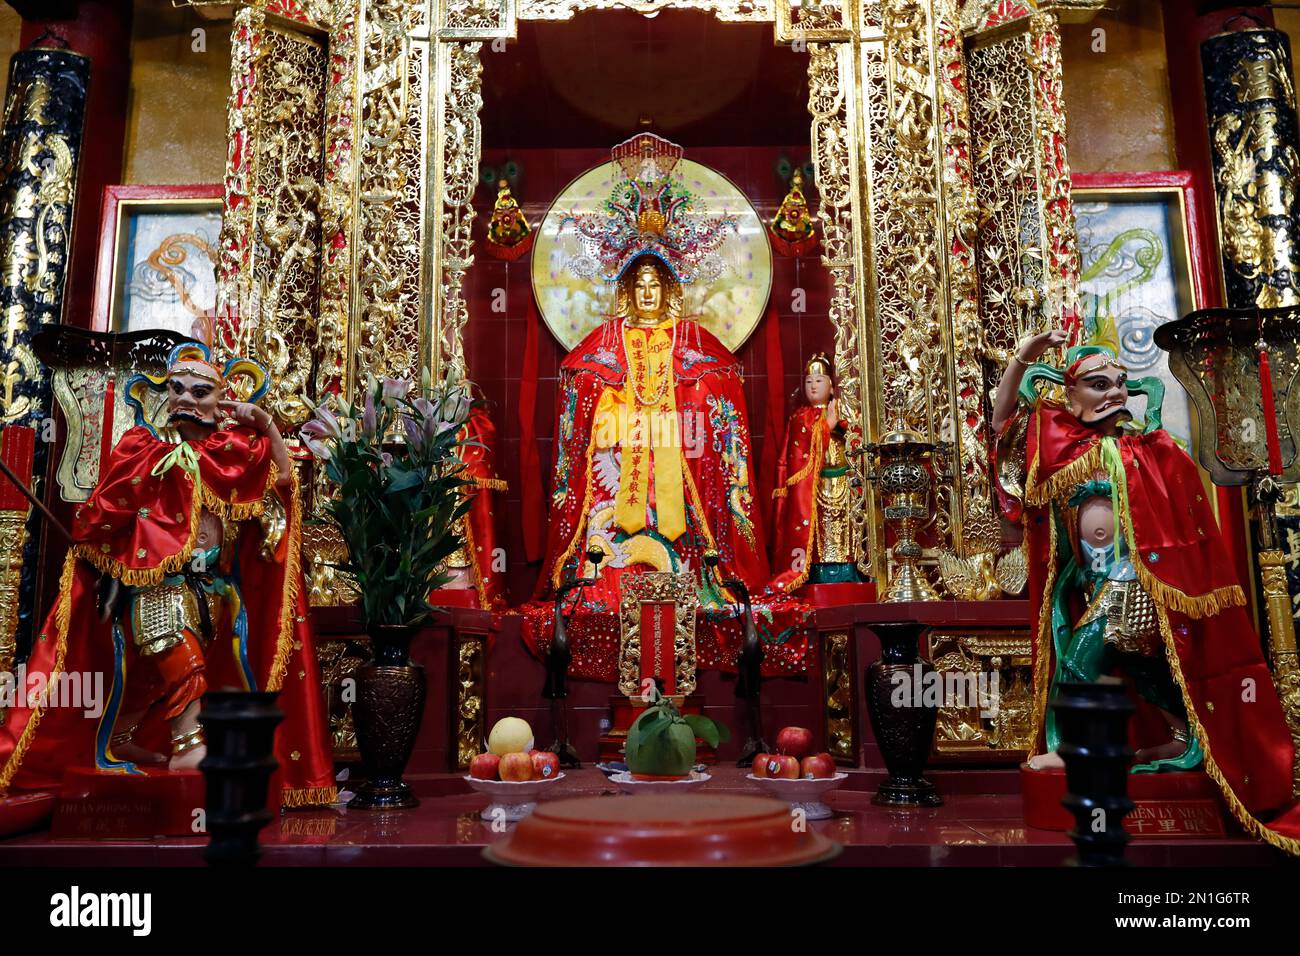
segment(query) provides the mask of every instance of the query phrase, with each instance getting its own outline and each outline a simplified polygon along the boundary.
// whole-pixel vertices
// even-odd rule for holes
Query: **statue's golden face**
[[[658,318],[663,311],[664,299],[663,286],[657,270],[651,265],[644,265],[638,269],[634,285],[634,308],[639,318]]]

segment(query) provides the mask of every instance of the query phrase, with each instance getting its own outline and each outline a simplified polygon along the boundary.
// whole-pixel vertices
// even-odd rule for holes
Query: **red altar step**
[[[99,772],[90,768],[71,768],[66,771],[55,808],[50,830],[52,839],[149,839],[172,836],[192,836],[203,832],[200,815],[205,803],[204,776],[197,770],[155,774],[124,774]]]
[[[1136,806],[1124,819],[1125,828],[1132,837],[1189,838],[1223,837],[1227,833],[1219,791],[1212,781],[1202,772],[1169,772],[1129,775],[1128,795]],[[1033,828],[1063,832],[1075,827],[1075,817],[1060,804],[1066,793],[1066,776],[1064,770],[1032,770],[1022,765],[1020,773],[1025,823]]]
[[[44,792],[13,795],[0,799],[0,838],[8,837],[44,826],[49,820],[54,810],[56,799],[54,793]]]

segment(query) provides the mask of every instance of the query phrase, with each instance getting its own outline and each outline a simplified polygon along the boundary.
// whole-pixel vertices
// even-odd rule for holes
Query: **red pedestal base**
[[[106,773],[87,768],[73,768],[66,771],[51,825],[51,837],[55,839],[149,839],[166,836],[193,836],[203,831],[194,829],[201,818],[194,813],[205,806],[205,781],[200,771],[133,774]]]
[[[43,826],[49,821],[57,799],[54,794],[45,792],[27,794],[13,795],[0,799],[0,838],[11,836]]]
[[[1129,795],[1136,807],[1124,819],[1125,828],[1134,838],[1221,837],[1226,833],[1222,806],[1217,788],[1203,772],[1170,772],[1154,774],[1130,774],[1129,779]],[[1036,829],[1064,832],[1075,827],[1075,817],[1060,804],[1066,793],[1066,778],[1063,770],[1032,770],[1023,764],[1020,769],[1025,824]]]
[[[796,596],[817,608],[842,606],[865,603],[872,603],[876,601],[876,586],[869,582],[845,582],[829,584],[807,584],[796,591]]]

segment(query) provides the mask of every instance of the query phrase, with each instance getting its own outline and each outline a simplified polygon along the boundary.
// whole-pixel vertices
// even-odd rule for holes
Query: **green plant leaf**
[[[686,715],[682,720],[690,727],[693,733],[712,748],[716,748],[722,740],[719,729],[719,725],[709,718],[698,715]]]

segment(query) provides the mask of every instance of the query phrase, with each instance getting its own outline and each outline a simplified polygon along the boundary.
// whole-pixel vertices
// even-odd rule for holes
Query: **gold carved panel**
[[[696,655],[695,630],[698,596],[692,575],[667,572],[648,572],[629,576],[623,580],[620,610],[619,690],[628,697],[639,698],[643,691],[641,684],[641,653],[642,605],[646,603],[671,606],[674,617],[674,657],[675,697],[685,697],[693,693],[696,686]]]
[[[360,141],[357,147],[355,286],[350,334],[352,368],[348,380],[353,387],[368,373],[417,379],[428,349],[424,325],[422,266],[425,255],[425,144],[430,81],[429,44],[411,39],[422,21],[425,4],[419,0],[382,0],[366,4],[358,35],[359,58],[358,87]]]
[[[856,765],[858,761],[858,743],[855,718],[854,693],[855,685],[851,633],[845,631],[822,633],[822,646],[825,724],[827,750],[838,763]]]
[[[456,729],[457,767],[467,769],[472,758],[482,752],[486,741],[485,658],[485,638],[481,635],[463,635],[457,648],[456,699],[455,723]]]
[[[927,635],[929,654],[943,693],[932,751],[936,759],[1018,762],[1026,757],[1034,745],[1033,706],[1032,646],[1028,630],[946,632],[936,629]]]
[[[797,40],[822,42],[850,40],[854,34],[852,0],[834,0],[824,3],[810,3],[799,0],[776,0],[776,37],[778,44]]]
[[[435,100],[436,122],[431,148],[434,174],[429,205],[431,229],[437,246],[432,267],[436,344],[432,361],[436,371],[445,364],[464,373],[463,328],[470,318],[464,294],[464,276],[473,262],[471,228],[475,213],[472,202],[478,181],[481,152],[481,42],[466,43],[439,44],[436,52],[439,99]]]
[[[219,265],[223,304],[237,311],[234,341],[219,336],[217,346],[257,358],[267,366],[273,386],[263,404],[283,423],[296,426],[311,414],[301,397],[308,392],[317,348],[316,318],[321,302],[320,273],[321,226],[318,206],[323,172],[327,59],[325,38],[294,29],[256,9],[244,8],[236,14],[232,44],[232,93],[229,112],[229,151]]]
[[[517,16],[519,20],[565,21],[572,19],[575,13],[596,10],[630,10],[648,16],[652,16],[665,9],[698,11],[712,13],[718,20],[726,22],[773,22],[777,0],[518,0]]]

